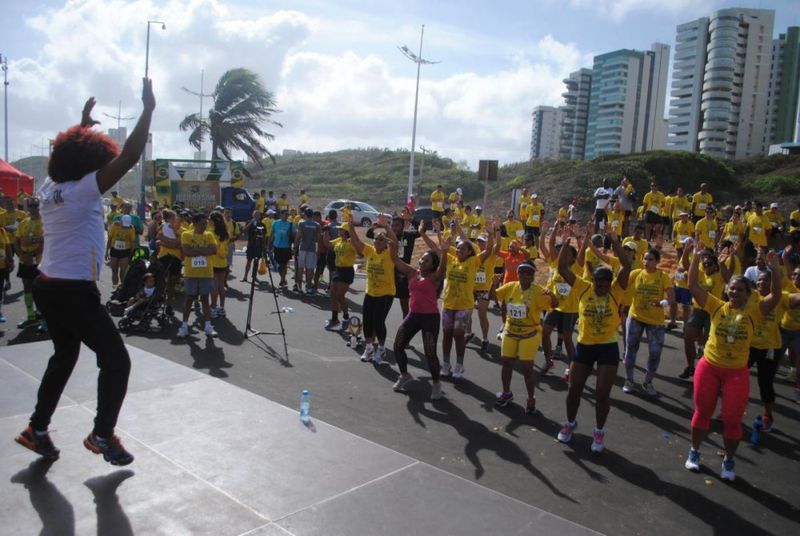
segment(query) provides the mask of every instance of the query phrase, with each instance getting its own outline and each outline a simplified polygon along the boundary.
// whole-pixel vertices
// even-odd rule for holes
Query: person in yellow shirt
[[[217,255],[218,245],[213,232],[207,229],[208,225],[208,217],[200,211],[192,217],[193,229],[182,233],[180,238],[181,250],[185,259],[184,266],[184,290],[186,297],[184,305],[182,322],[177,334],[177,338],[186,338],[189,334],[188,320],[192,309],[193,302],[199,298],[201,304],[204,323],[204,331],[207,337],[217,337],[216,333],[211,322],[210,305],[209,299],[213,286],[213,257]]]
[[[612,199],[612,203],[610,205],[610,211],[608,215],[608,227],[618,235],[618,236],[626,237],[625,231],[627,227],[625,224],[626,220],[626,214],[622,205],[618,200]]]
[[[623,247],[633,242],[634,245],[633,249],[635,253],[631,261],[632,265],[632,269],[638,269],[643,268],[643,258],[645,253],[650,247],[648,242],[644,237],[644,225],[638,224],[634,227],[634,235],[625,238],[622,242]]]
[[[793,233],[800,232],[800,202],[799,202],[796,209],[790,213],[789,222],[790,228],[789,226],[789,231]]]
[[[680,212],[684,211],[688,213],[690,212],[692,203],[687,198],[682,187],[678,187],[672,199],[671,210],[670,214],[675,223],[679,218]]]
[[[661,192],[657,183],[653,182],[650,185],[650,191],[644,196],[642,205],[644,213],[646,227],[645,237],[649,240],[653,240],[661,234],[663,219],[663,214],[665,203],[665,194]]]
[[[182,233],[180,219],[176,213],[168,208],[162,211],[163,222],[156,236],[159,262],[164,268],[167,275],[166,285],[167,307],[167,314],[172,314],[172,307],[171,303],[175,294],[175,288],[180,280],[183,262],[182,261],[183,256],[180,241]]]
[[[569,267],[568,254],[569,238],[564,242],[559,253],[558,266],[559,274],[577,295],[579,310],[578,344],[571,368],[566,405],[567,418],[558,434],[558,441],[569,443],[577,426],[576,417],[585,384],[597,363],[597,377],[595,395],[596,426],[593,433],[592,452],[600,453],[604,450],[605,426],[610,408],[610,393],[614,383],[620,358],[617,332],[620,322],[619,305],[627,287],[631,264],[627,254],[623,250],[614,231],[609,233],[615,254],[623,266],[615,279],[610,268],[600,267],[593,273],[591,282],[576,276]]]
[[[538,375],[534,368],[535,357],[542,340],[541,323],[542,312],[551,310],[559,302],[552,293],[533,282],[536,270],[535,265],[530,261],[524,261],[517,267],[518,281],[513,281],[499,287],[496,291],[497,298],[506,308],[505,326],[501,348],[502,367],[501,372],[502,391],[497,395],[496,406],[505,408],[513,399],[511,388],[511,381],[515,360],[519,358],[528,396],[525,408],[526,414],[532,414],[536,411],[535,391]]]
[[[769,209],[766,213],[767,218],[770,224],[768,232],[768,237],[771,239],[778,237],[782,234],[785,229],[785,225],[783,216],[778,209],[778,203],[772,202]]]
[[[4,228],[0,225],[0,281],[5,281],[12,270],[13,272],[14,264],[13,249],[12,244],[13,240],[8,235]],[[2,305],[4,300],[5,286],[0,283],[0,323],[7,321],[2,313]],[[488,320],[487,322],[487,330],[488,328]]]
[[[562,225],[566,225],[568,219],[569,211],[568,207],[566,206],[561,206],[558,210],[557,221]]]
[[[357,254],[350,235],[355,233],[350,223],[345,222],[336,227],[336,237],[331,238],[333,233],[329,225],[323,228],[322,242],[326,249],[334,253],[334,270],[330,289],[331,305],[331,318],[325,323],[325,329],[332,331],[337,330],[344,331],[347,327],[349,319],[349,310],[346,295],[349,288],[354,280],[355,272],[354,267],[356,260]],[[344,315],[341,324],[338,317],[340,311]]]
[[[126,273],[129,258],[131,254],[135,239],[135,231],[132,225],[131,217],[125,214],[120,220],[113,222],[108,231],[108,237],[105,254],[105,260],[109,262],[112,274],[112,284],[115,288],[121,281],[121,277]]]
[[[121,205],[124,203],[124,199],[120,196],[119,196],[117,191],[111,191],[111,200],[110,204],[111,208],[115,211],[119,211],[121,209]]]
[[[209,217],[217,245],[216,253],[212,256],[211,261],[213,269],[213,284],[211,293],[210,312],[211,319],[227,316],[224,306],[226,297],[225,286],[229,269],[228,260],[228,245],[231,239],[226,222],[222,213],[215,211]]]
[[[716,245],[720,238],[718,230],[719,225],[716,219],[716,212],[714,208],[710,206],[706,208],[706,216],[698,220],[695,224],[695,242],[701,242],[711,249],[715,249]]]
[[[490,254],[480,265],[476,271],[474,288],[475,306],[481,330],[481,352],[486,353],[489,349],[489,341],[488,337],[489,327],[488,311],[493,280],[496,257],[493,251],[495,234],[493,225],[491,222],[487,234],[482,234],[477,237],[476,242],[481,252],[489,250]],[[467,342],[472,338],[472,311],[470,311],[465,337]]]
[[[509,210],[507,213],[507,219],[502,223],[505,228],[506,234],[510,241],[515,239],[521,240],[525,233],[523,223],[517,220],[513,210]]]
[[[519,220],[523,223],[527,221],[530,211],[529,209],[531,202],[530,196],[527,188],[523,188],[519,198],[518,209],[518,214]]]
[[[644,269],[632,270],[627,284],[633,288],[633,299],[627,319],[624,361],[626,372],[626,378],[622,392],[631,393],[635,392],[634,375],[636,360],[642,334],[646,334],[649,353],[647,368],[642,387],[650,398],[658,395],[652,383],[659,366],[665,338],[664,307],[668,306],[672,307],[675,301],[675,297],[670,277],[663,271],[659,270],[660,252],[654,248],[647,251],[644,256]]]
[[[300,191],[299,202],[299,206],[308,206],[309,204],[309,197],[306,193],[305,189],[301,189]]]
[[[282,193],[276,201],[277,209],[277,213],[278,211],[279,215],[282,210],[289,210],[289,204],[286,193]]]
[[[688,214],[685,210],[681,210],[678,214],[678,218],[673,226],[672,238],[679,257],[681,255],[684,245],[686,239],[695,237],[695,226],[693,222],[689,220]]]
[[[730,481],[735,480],[735,465],[734,458],[742,433],[742,418],[748,403],[750,383],[748,365],[749,351],[755,330],[765,316],[772,312],[781,299],[781,286],[779,266],[775,254],[771,253],[769,257],[772,274],[769,294],[751,301],[751,287],[745,278],[736,276],[729,281],[727,293],[729,301],[725,302],[705,290],[700,283],[699,266],[703,251],[703,244],[698,244],[689,271],[689,289],[698,305],[710,317],[710,333],[704,356],[699,362],[694,378],[694,394],[695,410],[692,418],[691,447],[684,468],[696,472],[700,470],[700,458],[699,449],[708,432],[711,420],[721,394],[722,402],[723,438],[725,454],[722,464],[721,478]]]
[[[266,193],[263,189],[260,194],[258,193],[254,194],[255,199],[256,203],[256,210],[263,214],[265,212],[266,200]]]
[[[456,211],[458,202],[462,200],[462,190],[459,186],[454,192],[451,192],[448,197],[449,208],[454,211]]]
[[[700,191],[696,192],[692,197],[692,204],[691,209],[695,223],[706,215],[706,208],[713,203],[713,196],[708,191],[708,186],[706,183],[702,183],[700,187]]]
[[[763,212],[763,205],[759,202],[754,202],[754,212],[747,217],[745,222],[746,224],[747,239],[757,248],[763,248],[767,247],[767,231],[771,226],[768,218]]]
[[[476,206],[475,210],[468,227],[469,231],[470,238],[476,238],[483,234],[486,228],[486,218],[483,213],[483,210],[481,206]]]
[[[538,238],[540,234],[541,223],[543,220],[545,209],[543,204],[536,193],[533,193],[530,198],[530,203],[528,206],[527,216],[525,220],[520,219],[525,222],[525,232]]]
[[[735,208],[730,220],[724,224],[722,232],[722,240],[728,240],[734,243],[744,242],[744,237],[745,225],[742,219],[742,207],[738,205]]]
[[[23,281],[23,298],[26,308],[27,315],[26,319],[16,325],[21,329],[39,323],[38,330],[43,333],[47,328],[43,320],[39,320],[39,315],[34,304],[33,295],[33,282],[39,274],[38,265],[41,261],[44,245],[43,224],[39,209],[39,200],[31,197],[28,201],[28,217],[19,223],[16,231],[15,242],[15,250],[19,258],[19,263],[17,275]]]
[[[433,219],[441,221],[445,208],[444,204],[446,195],[441,184],[438,184],[435,190],[431,193],[430,198],[431,202],[431,206],[433,213]]]

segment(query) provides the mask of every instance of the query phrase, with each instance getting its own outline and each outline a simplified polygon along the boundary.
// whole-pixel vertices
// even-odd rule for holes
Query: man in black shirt
[[[244,233],[247,238],[246,257],[247,261],[244,275],[241,281],[246,282],[251,269],[251,264],[254,260],[257,264],[260,258],[264,256],[266,240],[266,230],[262,221],[261,214],[258,210],[253,212],[253,216],[244,229]]]

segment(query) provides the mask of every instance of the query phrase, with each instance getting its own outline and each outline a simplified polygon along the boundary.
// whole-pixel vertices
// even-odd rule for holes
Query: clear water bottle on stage
[[[310,394],[308,390],[303,390],[302,392],[300,406],[300,420],[304,423],[308,423],[310,419]]]

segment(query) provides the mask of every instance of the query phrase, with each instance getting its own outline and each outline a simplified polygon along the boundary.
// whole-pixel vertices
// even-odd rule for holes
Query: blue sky
[[[422,68],[418,142],[474,167],[479,158],[499,158],[503,163],[527,159],[530,138],[530,110],[538,104],[559,105],[563,76],[580,67],[590,67],[592,55],[622,48],[647,49],[654,40],[673,44],[676,25],[740,3],[711,0],[641,0],[417,1],[388,2],[299,0],[288,2],[265,0],[109,0],[33,1],[0,0],[5,26],[0,42],[0,53],[9,57],[9,159],[36,153],[44,140],[77,120],[84,99],[96,95],[99,111],[115,114],[119,100],[125,117],[139,113],[138,88],[144,68],[144,37],[147,18],[166,21],[167,31],[152,27],[150,64],[159,104],[153,127],[155,155],[187,158],[192,152],[176,125],[185,114],[197,111],[198,101],[180,90],[181,85],[199,90],[200,69],[205,69],[206,93],[225,69],[242,66],[256,70],[276,95],[283,129],[275,129],[271,149],[329,150],[352,147],[410,147],[415,66],[398,52],[397,45],[418,49],[420,24],[426,24],[423,56],[442,63]],[[771,0],[743,5],[776,11],[775,35],[790,25],[800,25],[798,0]],[[116,126],[107,117],[103,127]]]

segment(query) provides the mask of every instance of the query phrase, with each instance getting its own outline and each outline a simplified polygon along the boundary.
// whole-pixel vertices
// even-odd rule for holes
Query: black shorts
[[[604,222],[608,222],[608,217],[607,212],[603,209],[595,209],[594,219],[596,223]]]
[[[38,269],[38,265],[28,265],[21,263],[18,264],[17,277],[24,279],[35,279],[40,273]]]
[[[168,254],[159,258],[158,260],[162,265],[168,274],[174,276],[179,276],[181,273],[183,263],[180,259],[172,255]]]
[[[333,277],[333,282],[338,282],[345,283],[349,285],[353,283],[355,274],[354,267],[336,267]]]
[[[410,296],[408,286],[408,277],[396,270],[394,275],[396,290],[395,297],[399,299],[409,299]]]
[[[228,267],[215,267],[213,268],[213,272],[214,274],[227,273],[228,271]]]
[[[317,270],[322,270],[325,268],[327,261],[327,252],[325,252],[317,255],[317,265],[316,263]]]
[[[109,257],[118,259],[123,258],[129,258],[131,253],[131,249],[115,249],[111,248],[109,253]]]
[[[620,359],[619,349],[617,341],[612,343],[584,345],[586,344],[577,343],[573,362],[580,363],[593,368],[595,363],[599,366],[618,366]]]
[[[263,252],[262,248],[258,247],[252,247],[254,248],[247,247],[246,252],[246,259],[249,261],[259,259],[263,256]]]
[[[653,212],[649,210],[645,212],[645,223],[651,225],[661,225],[663,221],[662,216]]]
[[[686,325],[694,328],[706,331],[710,330],[710,317],[709,313],[701,309],[693,308],[691,313],[687,320]]]
[[[442,217],[444,214],[444,212],[436,211],[432,211],[433,213],[432,219],[435,220],[441,221]]]
[[[282,267],[287,266],[292,256],[292,252],[291,248],[277,248],[277,247],[273,249],[275,261]]]
[[[494,271],[494,274],[504,274],[505,269],[503,265],[499,266],[496,266],[493,271]]]
[[[672,219],[668,216],[663,216],[662,219],[662,225],[666,226],[670,226],[672,223]]]
[[[547,313],[544,319],[544,324],[551,327],[561,334],[566,333],[572,333],[577,322],[578,313],[566,313],[554,310]]]
[[[333,250],[329,250],[326,255],[326,263],[328,270],[332,273],[336,271],[335,258],[335,253]]]

